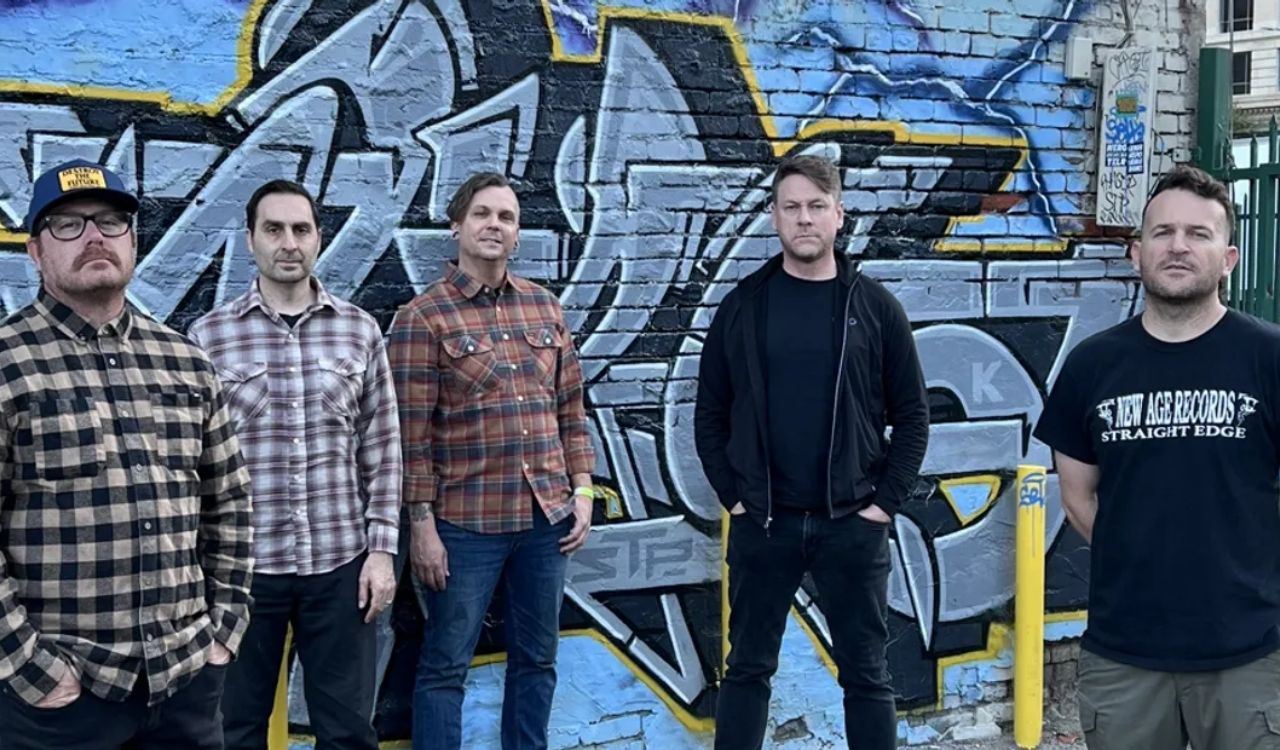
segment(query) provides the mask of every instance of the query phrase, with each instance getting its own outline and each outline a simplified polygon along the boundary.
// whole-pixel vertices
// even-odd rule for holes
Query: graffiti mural
[[[69,157],[102,160],[142,195],[134,304],[179,329],[247,286],[255,269],[243,236],[243,205],[257,184],[279,177],[299,180],[317,195],[327,242],[315,270],[330,292],[356,301],[388,325],[396,308],[436,278],[453,254],[443,207],[471,171],[490,168],[511,175],[521,196],[523,232],[514,269],[558,292],[583,358],[601,484],[610,492],[588,546],[571,560],[564,617],[564,663],[553,728],[558,747],[661,735],[664,747],[697,747],[713,713],[721,654],[721,511],[693,451],[692,415],[699,350],[716,305],[733,285],[777,250],[768,218],[770,176],[781,157],[799,151],[825,154],[842,166],[847,221],[839,241],[898,296],[913,322],[930,392],[933,426],[922,479],[893,529],[891,665],[903,709],[945,707],[978,699],[952,668],[999,659],[1001,624],[1011,621],[1016,466],[1051,463],[1047,447],[1030,437],[1046,389],[1074,344],[1132,315],[1139,296],[1120,243],[1103,240],[1088,219],[1093,88],[1061,77],[1060,41],[1091,12],[1077,0],[1030,0],[1013,16],[977,0],[925,7],[914,0],[651,2],[432,0],[217,0],[132,16],[137,32],[106,34],[96,47],[82,37],[42,34],[42,28],[104,9],[120,14],[149,4],[126,0],[0,2],[0,303],[9,312],[32,300],[39,282],[19,243],[33,175]],[[407,580],[381,636],[378,727],[385,739],[404,739],[422,616]],[[1047,607],[1059,621],[1077,624],[1087,591],[1087,549],[1065,523],[1055,474],[1045,484],[1049,542]],[[799,591],[779,682],[826,664],[830,633],[808,586]],[[467,700],[489,707],[499,698],[504,623],[494,615],[481,642]],[[801,679],[787,690],[814,737],[838,736],[841,723],[810,709],[840,703],[832,681]],[[469,712],[468,746],[495,743],[492,717]],[[290,723],[305,736],[308,721],[295,674]]]

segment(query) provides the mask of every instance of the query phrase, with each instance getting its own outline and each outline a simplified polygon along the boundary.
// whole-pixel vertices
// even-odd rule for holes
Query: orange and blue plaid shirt
[[[389,334],[389,355],[398,397],[404,465],[404,503],[430,503],[439,519],[477,533],[504,533],[532,529],[534,500],[553,524],[572,513],[570,475],[591,473],[595,463],[583,401],[583,374],[557,298],[546,289],[509,273],[500,288],[490,290],[451,264],[446,274],[399,311]]]

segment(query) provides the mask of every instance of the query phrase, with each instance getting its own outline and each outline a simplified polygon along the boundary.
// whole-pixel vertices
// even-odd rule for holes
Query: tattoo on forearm
[[[411,521],[423,521],[429,519],[432,515],[432,505],[425,503],[414,503],[409,505],[409,516]]]

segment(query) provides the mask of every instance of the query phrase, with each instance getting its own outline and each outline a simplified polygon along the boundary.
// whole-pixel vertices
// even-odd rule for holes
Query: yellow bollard
[[[288,750],[289,742],[288,701],[288,690],[291,637],[291,626],[286,634],[284,645],[282,662],[268,730],[268,750]]]
[[[1014,682],[1014,736],[1018,748],[1035,748],[1039,746],[1042,734],[1043,712],[1045,545],[1045,507],[1046,467],[1021,464],[1017,471],[1016,572]]]

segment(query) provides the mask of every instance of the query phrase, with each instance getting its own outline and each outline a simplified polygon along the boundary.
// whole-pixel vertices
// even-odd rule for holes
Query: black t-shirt
[[[1221,670],[1252,661],[1280,647],[1280,460],[1280,329],[1230,310],[1218,324],[1191,342],[1166,343],[1149,335],[1138,317],[1084,341],[1067,358],[1035,430],[1035,436],[1065,455],[1099,467],[1098,504],[1091,550],[1089,622],[1082,646],[1101,656],[1142,668],[1165,671]]]
[[[837,359],[833,319],[839,285],[837,280],[811,281],[800,279],[779,270],[768,281],[768,313],[765,348],[765,370],[769,448],[774,503],[781,507],[809,510],[825,509]]]
[[[290,328],[296,327],[301,318],[304,313],[295,314],[291,315],[280,313],[279,316]]]

